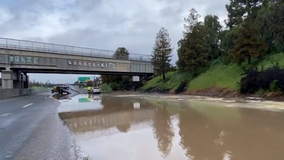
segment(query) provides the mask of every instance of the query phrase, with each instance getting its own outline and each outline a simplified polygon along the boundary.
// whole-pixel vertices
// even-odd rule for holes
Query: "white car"
[[[101,92],[100,88],[93,88],[93,94],[100,94]]]

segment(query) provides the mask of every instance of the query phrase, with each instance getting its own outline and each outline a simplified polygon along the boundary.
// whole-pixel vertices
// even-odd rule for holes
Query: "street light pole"
[[[45,86],[47,89],[48,87],[46,86],[49,86],[49,80],[47,80]]]

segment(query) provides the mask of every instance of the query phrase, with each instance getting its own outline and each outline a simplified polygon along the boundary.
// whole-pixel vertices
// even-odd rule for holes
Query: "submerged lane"
[[[259,109],[251,109],[247,107],[255,108],[272,107],[270,102],[235,103],[231,100],[224,103],[201,100],[196,101],[193,97],[180,97],[173,99],[169,97],[161,95],[154,97],[142,95],[107,95],[99,97],[97,96],[79,95],[63,103],[59,113],[60,117],[74,134],[76,140],[82,151],[92,159],[109,160],[123,159],[124,160],[142,160],[146,159],[165,160],[185,160],[189,159],[200,160],[208,159],[213,160],[244,160],[249,159],[256,160],[268,160],[266,159],[280,160],[284,160],[284,152],[282,151],[284,146],[284,113]],[[281,105],[274,102],[275,105]]]

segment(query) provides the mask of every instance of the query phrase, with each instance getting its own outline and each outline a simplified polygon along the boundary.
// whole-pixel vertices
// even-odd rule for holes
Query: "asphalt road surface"
[[[67,160],[78,159],[76,146],[68,129],[63,124],[58,117],[57,108],[60,104],[60,102],[52,98],[50,93],[43,93],[35,95],[0,101],[0,160],[11,160],[9,159],[18,160]]]

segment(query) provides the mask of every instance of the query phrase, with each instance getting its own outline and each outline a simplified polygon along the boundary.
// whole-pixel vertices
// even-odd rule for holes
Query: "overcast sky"
[[[0,36],[3,37],[21,39],[42,41],[47,42],[89,47],[102,49],[115,50],[117,47],[124,46],[131,52],[150,55],[153,47],[156,35],[161,27],[168,29],[174,51],[173,64],[177,59],[176,51],[177,47],[177,41],[182,37],[183,25],[183,18],[187,16],[191,8],[194,8],[203,16],[210,14],[218,15],[222,24],[227,15],[225,5],[230,0],[220,0],[216,1],[202,0],[138,0],[45,0],[0,0]],[[29,78],[44,82],[48,80],[53,82],[64,83],[64,82],[71,83],[77,80],[78,75],[31,74]]]

